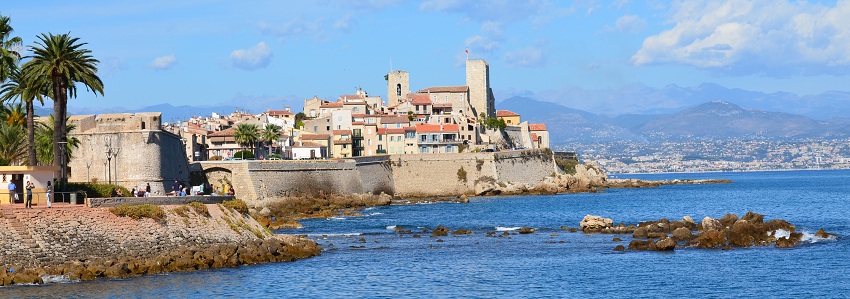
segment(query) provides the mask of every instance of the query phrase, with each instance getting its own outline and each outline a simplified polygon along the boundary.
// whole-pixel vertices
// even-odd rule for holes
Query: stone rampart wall
[[[323,161],[212,161],[199,163],[211,185],[226,179],[233,182],[238,198],[255,200],[273,197],[311,196],[320,192],[338,194],[385,193],[403,197],[412,196],[445,196],[475,193],[475,185],[479,181],[522,183],[531,186],[538,184],[555,171],[555,165],[550,150],[527,150],[523,151],[492,153],[430,154],[394,155]]]
[[[381,155],[383,156],[363,157],[352,158],[356,163],[357,168],[361,182],[363,192],[377,195],[383,193],[391,195],[395,194],[395,190],[391,157],[387,155]]]
[[[170,196],[166,197],[162,196],[156,197],[125,197],[103,198],[91,198],[87,199],[87,205],[90,207],[112,207],[124,204],[131,205],[145,204],[164,205],[180,205],[187,204],[191,202],[199,202],[205,204],[213,204],[222,203],[223,201],[233,199],[233,196]]]
[[[0,230],[0,265],[38,267],[53,265],[68,261],[102,258],[132,257],[145,258],[176,250],[182,246],[201,246],[224,243],[242,243],[270,236],[255,220],[217,205],[207,205],[210,216],[202,216],[190,211],[185,218],[170,211],[179,206],[163,206],[168,216],[161,221],[146,218],[136,219],[116,216],[106,208],[70,207],[47,209],[3,209],[0,224],[7,229]]]
[[[504,152],[494,153],[494,160],[498,181],[505,182],[520,183],[533,186],[541,182],[547,177],[551,177],[556,171],[556,166],[551,151],[547,149],[529,150]]]

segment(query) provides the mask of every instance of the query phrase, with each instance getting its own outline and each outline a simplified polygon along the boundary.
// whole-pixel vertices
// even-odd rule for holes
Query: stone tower
[[[466,60],[466,84],[469,88],[469,102],[473,110],[475,117],[477,117],[483,112],[488,117],[495,117],[495,101],[490,87],[489,76],[489,66],[485,60]]]
[[[387,74],[388,89],[387,98],[387,105],[394,105],[402,102],[406,100],[407,96],[410,92],[409,79],[409,73],[405,71],[401,70],[392,71]]]

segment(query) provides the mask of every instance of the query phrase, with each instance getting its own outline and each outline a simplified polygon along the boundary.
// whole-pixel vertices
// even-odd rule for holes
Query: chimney
[[[292,112],[290,110],[290,106],[286,106],[285,109],[285,111],[290,112]]]

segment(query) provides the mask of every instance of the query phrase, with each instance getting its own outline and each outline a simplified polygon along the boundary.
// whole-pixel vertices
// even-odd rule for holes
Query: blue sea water
[[[703,178],[732,179],[732,184],[678,185],[639,189],[612,189],[599,193],[529,196],[473,197],[468,204],[444,203],[387,206],[365,209],[362,216],[305,220],[303,229],[278,231],[282,233],[305,234],[317,240],[325,250],[319,257],[294,262],[90,282],[51,283],[46,285],[0,288],[1,297],[110,298],[517,298],[577,298],[600,297],[630,298],[729,297],[850,297],[850,176],[850,171],[811,171],[638,175],[629,176],[650,179]],[[679,219],[688,214],[698,222],[706,215],[717,219],[727,213],[742,215],[751,210],[765,215],[765,219],[785,219],[807,234],[806,243],[790,250],[767,247],[726,250],[679,249],[674,252],[613,252],[617,244],[627,246],[631,236],[573,233],[562,230],[561,226],[576,227],[585,214],[599,215],[628,223],[664,218]],[[472,230],[474,234],[433,238],[422,230],[432,230],[438,226]],[[820,228],[840,236],[834,239],[821,239],[811,235]],[[421,238],[393,232],[395,226],[421,233]],[[535,227],[535,234],[514,234],[517,227]],[[495,230],[499,236],[505,231],[514,233],[503,237],[486,236]],[[613,242],[612,237],[621,237],[624,242]]]

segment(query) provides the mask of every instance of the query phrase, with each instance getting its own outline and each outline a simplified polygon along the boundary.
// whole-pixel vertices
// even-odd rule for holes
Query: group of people
[[[131,191],[131,195],[134,197],[150,197],[151,191],[151,187],[149,183],[146,184],[145,190],[141,190],[138,186],[135,186]]]
[[[29,209],[32,208],[32,200],[34,185],[31,181],[27,181],[25,188],[26,192],[25,202],[25,208]],[[17,192],[17,188],[16,184],[12,181],[9,182],[8,187],[10,198],[10,203],[14,203],[16,201],[20,199]],[[51,202],[52,186],[49,180],[46,185],[45,192],[46,204],[48,208],[51,208]]]

